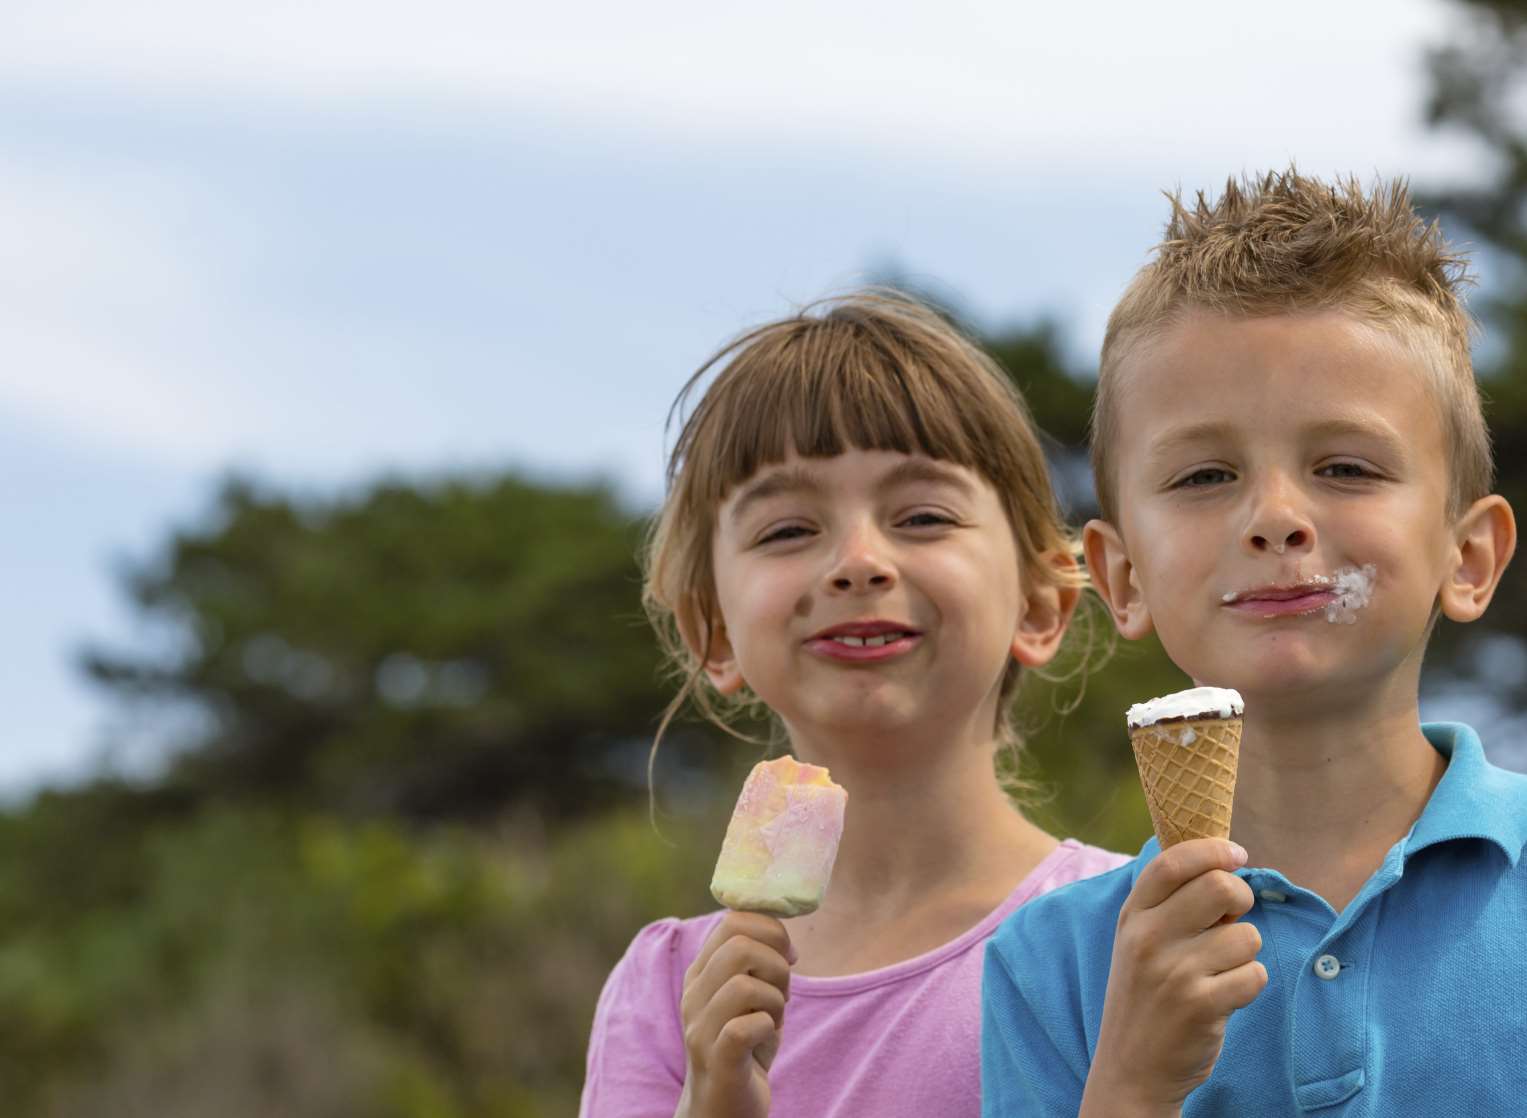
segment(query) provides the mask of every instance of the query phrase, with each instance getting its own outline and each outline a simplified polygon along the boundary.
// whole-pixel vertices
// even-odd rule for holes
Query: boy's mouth
[[[1338,598],[1337,592],[1328,584],[1311,582],[1290,586],[1267,586],[1225,595],[1223,599],[1226,606],[1238,612],[1265,617],[1289,616],[1320,611],[1333,604]]]
[[[1371,598],[1377,570],[1374,564],[1366,564],[1361,567],[1344,567],[1330,576],[1320,575],[1296,584],[1267,586],[1225,594],[1221,600],[1227,608],[1253,616],[1268,617],[1291,616],[1324,611],[1326,620],[1333,623],[1352,624],[1356,622],[1356,612],[1366,606]]]

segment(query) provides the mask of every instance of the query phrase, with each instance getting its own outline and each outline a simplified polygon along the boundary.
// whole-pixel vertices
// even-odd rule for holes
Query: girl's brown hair
[[[651,527],[644,558],[643,602],[681,686],[662,716],[652,751],[683,704],[691,700],[707,719],[735,735],[728,718],[757,702],[746,690],[737,700],[725,700],[701,684],[718,611],[712,565],[712,541],[719,509],[729,493],[763,467],[783,461],[792,450],[801,457],[830,457],[851,448],[925,455],[970,469],[992,483],[1011,523],[1025,578],[1080,588],[1087,578],[1074,561],[1079,549],[1060,512],[1039,438],[1023,398],[995,363],[958,329],[930,308],[899,292],[870,289],[820,301],[788,317],[750,330],[720,349],[684,384],[669,413],[669,427],[683,418],[667,467],[667,496]],[[996,735],[1005,745],[1016,746],[1009,701],[1018,681],[1018,664],[1010,663],[1003,678]],[[719,368],[686,417],[684,411],[701,384]]]

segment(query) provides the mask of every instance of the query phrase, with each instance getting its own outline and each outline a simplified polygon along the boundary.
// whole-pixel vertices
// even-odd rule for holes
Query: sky
[[[360,3],[12,0],[0,16],[0,280],[0,512],[0,705],[0,796],[75,778],[163,727],[129,726],[76,668],[85,644],[140,647],[151,640],[127,610],[120,572],[153,559],[172,531],[206,516],[218,481],[234,471],[296,493],[327,494],[382,474],[513,468],[547,480],[607,478],[637,507],[660,492],[666,406],[688,373],[728,336],[824,293],[895,272],[958,301],[985,327],[1054,319],[1079,370],[1088,368],[1110,305],[1154,241],[1165,215],[1163,188],[1216,189],[1228,174],[1287,165],[1322,174],[1408,175],[1421,184],[1459,181],[1481,165],[1478,151],[1423,128],[1422,54],[1459,24],[1456,10],[1437,0],[1345,5],[1289,0],[1274,21],[1199,0],[1173,4],[1169,20],[1152,6],[776,2],[767,8],[662,0],[644,4]]]

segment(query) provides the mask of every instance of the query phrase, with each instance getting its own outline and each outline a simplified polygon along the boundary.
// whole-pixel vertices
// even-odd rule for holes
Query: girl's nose
[[[875,530],[866,528],[853,531],[844,540],[826,577],[830,591],[841,593],[857,593],[888,588],[896,583],[895,571],[887,556],[883,538]]]

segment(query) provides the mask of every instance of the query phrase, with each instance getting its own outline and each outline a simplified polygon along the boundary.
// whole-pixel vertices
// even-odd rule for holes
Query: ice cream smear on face
[[[1368,605],[1371,599],[1377,572],[1375,564],[1366,564],[1361,567],[1342,568],[1327,580],[1337,594],[1336,599],[1325,607],[1325,618],[1329,623],[1354,624],[1357,620],[1356,611]]]
[[[728,908],[787,916],[804,915],[818,908],[826,893],[843,828],[846,791],[830,779],[828,769],[783,757],[756,765],[747,778],[729,824],[711,885],[713,897]]]
[[[1372,563],[1341,568],[1331,575],[1316,575],[1307,580],[1311,587],[1331,590],[1335,595],[1333,600],[1322,607],[1327,622],[1342,624],[1356,624],[1357,612],[1369,604],[1377,574],[1377,567]],[[1228,603],[1237,600],[1238,594],[1231,592],[1223,595],[1222,600]]]
[[[1242,716],[1244,705],[1241,695],[1233,689],[1210,687],[1196,687],[1157,698],[1129,707],[1126,713],[1129,728],[1137,728],[1169,721],[1175,722],[1207,718],[1228,719]]]

